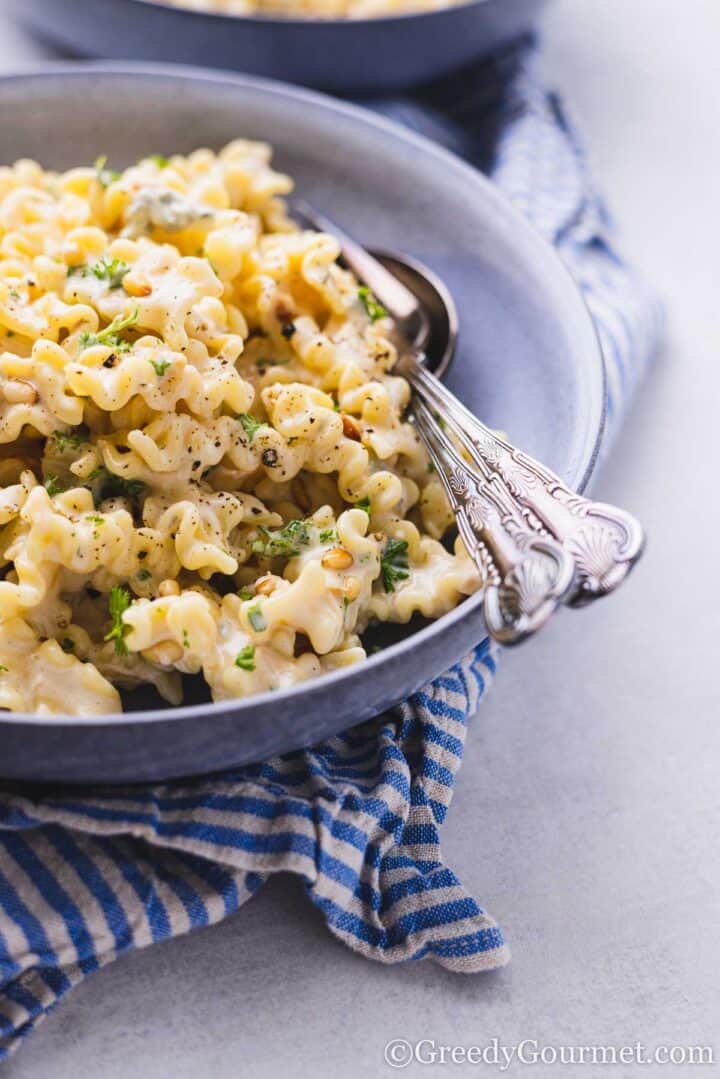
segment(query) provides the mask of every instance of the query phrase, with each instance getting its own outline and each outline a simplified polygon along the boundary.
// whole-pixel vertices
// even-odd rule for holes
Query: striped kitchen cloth
[[[300,875],[331,930],[353,949],[383,962],[430,958],[454,971],[475,972],[501,966],[509,957],[500,929],[441,860],[439,837],[461,761],[468,718],[474,714],[495,669],[494,650],[485,640],[465,659],[398,708],[316,747],[208,779],[142,787],[91,791],[0,788],[0,1060],[10,1054],[73,985],[120,954],[220,920],[243,904],[272,874],[285,870]],[[414,98],[373,105],[443,143],[484,169],[558,249],[581,285],[597,325],[607,359],[610,435],[653,353],[662,320],[654,298],[615,253],[603,208],[589,181],[582,152],[558,100],[542,86],[533,45],[527,41]]]

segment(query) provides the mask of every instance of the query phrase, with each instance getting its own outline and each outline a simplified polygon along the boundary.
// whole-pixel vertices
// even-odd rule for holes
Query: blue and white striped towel
[[[471,655],[397,709],[314,748],[206,780],[94,792],[0,789],[0,1060],[7,1056],[74,984],[120,954],[222,919],[252,896],[270,875],[288,869],[304,878],[309,897],[322,911],[330,929],[352,948],[383,963],[428,957],[455,971],[476,972],[501,966],[509,956],[500,930],[442,861],[438,839],[462,756],[468,717],[474,714],[496,666],[492,647],[484,640]],[[609,238],[606,218],[589,182],[581,152],[557,99],[541,86],[531,43],[523,43],[462,76],[412,99],[375,106],[440,141],[484,169],[559,250],[583,288],[600,333],[608,365],[609,433],[613,431],[654,350],[661,318],[653,297],[617,256]]]

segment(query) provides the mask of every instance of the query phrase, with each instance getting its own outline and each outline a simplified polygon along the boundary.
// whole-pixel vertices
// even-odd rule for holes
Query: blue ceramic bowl
[[[151,152],[186,152],[203,145],[217,147],[237,136],[270,139],[277,148],[276,163],[296,177],[300,193],[372,247],[405,250],[423,260],[446,281],[457,302],[460,319],[459,347],[448,381],[473,411],[580,488],[586,483],[594,463],[604,415],[604,370],[592,323],[576,288],[552,250],[479,173],[429,142],[367,112],[306,91],[194,69],[123,64],[51,67],[46,73],[0,78],[0,142],[3,163],[27,156],[59,169],[109,153],[112,165],[130,163]],[[75,781],[136,781],[210,771],[308,745],[397,703],[470,650],[484,636],[480,597],[473,597],[438,621],[420,628],[402,627],[388,646],[363,664],[284,691],[233,702],[158,709],[135,697],[141,710],[114,717],[78,720],[3,714],[0,720],[0,776],[16,778]]]
[[[441,77],[530,29],[545,0],[475,0],[444,10],[397,17],[356,20],[312,20],[295,18],[239,17],[194,12],[140,0],[5,0],[5,4],[16,17],[42,36],[72,54],[92,57],[198,63],[340,92],[375,93],[397,90]]]

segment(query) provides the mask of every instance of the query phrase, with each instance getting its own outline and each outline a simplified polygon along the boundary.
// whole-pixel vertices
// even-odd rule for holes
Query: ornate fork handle
[[[484,468],[481,460],[472,468],[468,466],[422,399],[414,399],[411,406],[416,424],[427,446],[455,513],[460,534],[485,579],[484,612],[488,630],[495,639],[504,644],[517,643],[541,627],[574,587],[574,563],[569,554],[551,537],[541,535],[531,527],[499,476]]]
[[[527,520],[537,532],[554,537],[575,563],[575,585],[563,602],[578,607],[612,591],[624,580],[640,556],[644,546],[644,533],[638,521],[628,513],[611,505],[592,501],[570,490],[555,474],[493,432],[478,420],[421,364],[411,358],[402,369],[415,391],[431,410],[440,414],[475,462],[480,459],[488,470],[499,478],[512,500],[524,510]]]

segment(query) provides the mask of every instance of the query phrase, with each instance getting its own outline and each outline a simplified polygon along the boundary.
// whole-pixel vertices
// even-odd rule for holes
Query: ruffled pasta
[[[460,542],[443,544],[453,518],[417,433],[404,418],[409,386],[391,372],[397,355],[391,322],[338,263],[334,238],[294,227],[282,201],[292,182],[272,168],[269,146],[239,139],[217,154],[204,149],[185,157],[150,156],[118,174],[103,161],[58,175],[22,160],[0,174],[0,708],[44,714],[114,712],[123,707],[119,691],[150,684],[172,705],[182,701],[182,675],[202,676],[216,700],[280,689],[364,659],[363,635],[373,622],[440,616],[479,586],[477,573]]]
[[[456,5],[461,0],[169,0],[175,6],[201,12],[214,12],[227,15],[244,16],[255,14],[275,15],[313,19],[362,19],[395,16],[403,14],[435,10]],[[157,2],[168,2],[168,0],[154,0]]]

